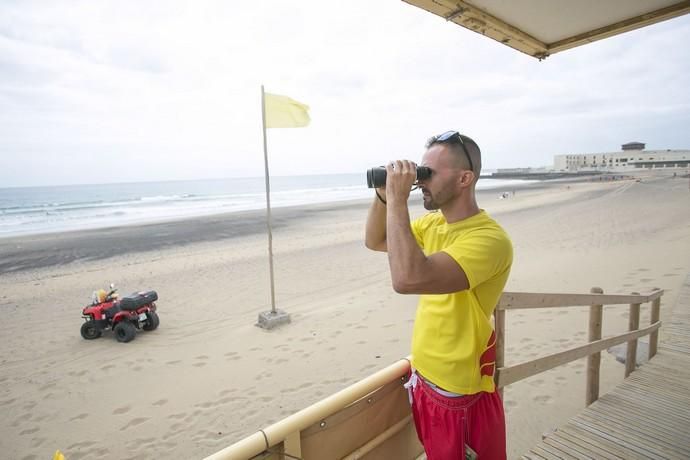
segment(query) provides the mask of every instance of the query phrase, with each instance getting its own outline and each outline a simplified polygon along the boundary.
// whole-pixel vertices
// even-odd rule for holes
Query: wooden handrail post
[[[625,373],[626,378],[635,370],[636,366],[637,342],[637,338],[627,342],[626,364]],[[640,305],[639,303],[635,304],[630,304],[629,323],[629,331],[637,330],[639,327]],[[634,292],[633,295],[639,295],[639,293]]]
[[[587,361],[586,407],[598,399],[599,393],[600,374],[601,352],[597,352],[588,356]],[[588,341],[593,342],[602,338],[602,327],[603,305],[590,305],[589,322],[589,330]],[[592,287],[590,291],[593,294],[603,294],[603,290],[598,287]]]
[[[302,454],[301,449],[301,435],[300,431],[290,433],[283,442],[284,453],[297,458],[301,457]]]
[[[498,383],[497,379],[498,375],[497,369],[504,367],[504,359],[505,353],[504,349],[505,339],[505,310],[497,309],[495,312],[495,325],[496,341],[495,382],[497,385]],[[503,389],[497,389],[502,400],[503,398]]]
[[[660,317],[660,312],[661,298],[659,297],[654,299],[652,303],[651,313],[650,320],[650,324],[654,324],[655,322],[659,321]],[[648,358],[649,359],[656,355],[657,351],[658,341],[658,330],[657,330],[650,334]],[[654,288],[655,291],[660,289],[658,288]]]

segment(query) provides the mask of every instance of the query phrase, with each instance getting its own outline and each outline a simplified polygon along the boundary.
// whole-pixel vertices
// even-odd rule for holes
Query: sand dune
[[[258,313],[271,307],[264,217],[261,212],[109,230],[0,240],[0,310],[2,314],[0,365],[0,450],[4,459],[44,459],[60,448],[69,460],[92,458],[199,458],[297,410],[408,354],[416,297],[396,295],[391,289],[386,256],[365,250],[362,241],[367,202],[280,209],[275,214],[274,236],[276,303],[292,315],[293,323],[269,333],[253,326]],[[587,292],[594,285],[611,294],[665,288],[662,311],[673,303],[681,281],[690,270],[690,197],[687,180],[649,177],[641,181],[554,183],[518,191],[514,197],[498,201],[499,191],[482,192],[479,203],[501,222],[513,238],[516,256],[508,291]],[[510,386],[505,393],[511,459],[539,439],[542,432],[566,419],[584,405],[584,359]],[[142,289],[158,290],[161,327],[152,333],[140,332],[132,343],[120,344],[108,333],[96,341],[84,341],[79,334],[81,308],[89,301],[91,291],[115,281],[123,294]],[[507,319],[507,363],[516,363],[586,342],[587,308],[510,312]],[[607,354],[602,359],[602,393],[622,379],[624,366]],[[627,307],[614,307],[604,313],[604,335],[627,329]]]

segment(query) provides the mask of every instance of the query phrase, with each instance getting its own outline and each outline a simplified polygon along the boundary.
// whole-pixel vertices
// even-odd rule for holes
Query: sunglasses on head
[[[429,140],[428,145],[430,146],[434,144],[440,143],[453,144],[460,144],[469,162],[470,170],[474,172],[473,162],[459,132],[455,131],[448,131],[433,137]]]

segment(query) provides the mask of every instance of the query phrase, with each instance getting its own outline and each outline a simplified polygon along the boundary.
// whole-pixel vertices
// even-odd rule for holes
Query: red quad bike
[[[111,329],[119,342],[129,342],[135,338],[137,329],[148,331],[155,330],[159,325],[159,318],[156,312],[155,302],[158,298],[156,291],[145,291],[134,293],[128,296],[118,299],[117,289],[111,283],[109,292],[102,290],[95,292],[92,304],[87,306],[83,309],[82,315],[85,321],[81,328],[81,334],[84,339],[91,340],[99,338],[104,330]]]

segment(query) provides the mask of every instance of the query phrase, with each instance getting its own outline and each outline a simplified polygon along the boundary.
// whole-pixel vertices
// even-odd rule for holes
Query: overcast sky
[[[554,55],[541,62],[400,1],[169,1],[4,1],[0,2],[0,186],[15,186],[259,176],[264,174],[259,85],[269,92],[284,94],[310,105],[312,122],[308,128],[268,130],[269,159],[271,175],[358,172],[396,158],[420,159],[427,136],[454,128],[474,138],[482,148],[485,168],[551,165],[555,154],[616,151],[626,141],[645,141],[649,149],[688,149],[690,140],[690,15]]]

